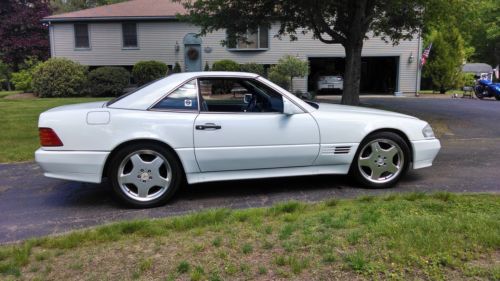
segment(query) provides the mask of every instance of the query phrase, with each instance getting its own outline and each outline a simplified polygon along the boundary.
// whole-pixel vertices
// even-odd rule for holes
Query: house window
[[[138,46],[137,33],[137,28],[136,23],[124,23],[122,24],[123,42],[123,47],[126,48],[137,48]]]
[[[89,24],[76,24],[74,25],[75,43],[75,48],[87,49],[90,48],[89,32],[88,25]]]
[[[248,31],[246,35],[246,40],[241,39],[237,40],[230,40],[231,35],[228,35],[228,49],[233,50],[264,50],[269,48],[269,31],[267,27],[258,26],[259,28]]]

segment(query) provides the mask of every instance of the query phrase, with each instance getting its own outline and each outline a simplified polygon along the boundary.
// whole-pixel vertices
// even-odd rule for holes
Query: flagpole
[[[415,84],[415,97],[419,97],[420,84],[421,72],[420,62],[422,54],[421,53],[421,44],[422,46],[421,37],[421,29],[419,29],[418,36],[418,47],[417,54],[418,56],[416,61],[417,61],[416,65],[417,69],[417,72]]]

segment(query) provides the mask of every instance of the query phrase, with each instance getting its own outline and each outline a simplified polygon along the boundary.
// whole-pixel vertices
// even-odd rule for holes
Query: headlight
[[[434,138],[435,136],[433,131],[430,125],[428,124],[423,128],[422,132],[424,136],[424,137],[429,138]]]

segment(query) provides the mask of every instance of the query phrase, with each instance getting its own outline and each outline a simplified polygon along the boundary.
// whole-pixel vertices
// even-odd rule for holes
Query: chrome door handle
[[[196,125],[195,128],[197,130],[218,130],[222,128],[221,126],[213,123],[207,123],[203,125]]]

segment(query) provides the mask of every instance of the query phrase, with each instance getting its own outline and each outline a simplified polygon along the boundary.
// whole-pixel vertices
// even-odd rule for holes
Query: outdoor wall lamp
[[[179,52],[180,48],[178,41],[176,41],[174,49],[175,49],[175,52]]]
[[[408,59],[408,63],[410,64],[413,63],[414,59],[413,53],[410,53],[410,55]]]

